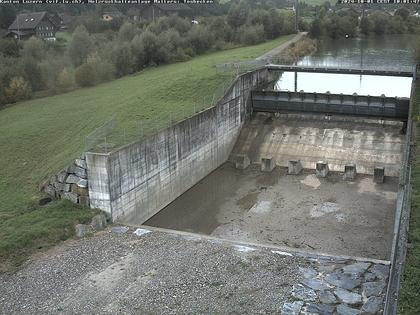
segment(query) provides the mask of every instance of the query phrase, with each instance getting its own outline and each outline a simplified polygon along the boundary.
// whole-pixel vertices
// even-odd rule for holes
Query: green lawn
[[[412,165],[411,181],[413,185],[409,237],[409,242],[412,246],[408,250],[404,274],[402,284],[402,289],[399,301],[399,314],[406,315],[415,315],[419,314],[420,306],[420,158],[418,158],[418,151],[420,147],[420,84],[417,84],[416,93],[416,106],[415,110],[416,124],[416,138],[417,150],[416,159]]]
[[[203,106],[203,98],[210,100],[215,90],[229,77],[215,70],[214,65],[230,61],[252,59],[292,38],[292,34],[275,40],[258,45],[219,52],[197,57],[191,61],[148,69],[140,73],[91,88],[77,90],[69,93],[23,102],[0,111],[0,261],[4,269],[5,263],[20,261],[35,249],[47,247],[72,234],[74,222],[85,221],[93,214],[87,209],[82,209],[65,202],[54,202],[45,207],[36,206],[40,195],[37,188],[41,182],[67,165],[84,151],[85,138],[93,130],[114,116],[126,131],[138,130],[140,121],[152,121],[160,124],[169,118],[169,111],[179,118],[184,112],[190,112],[197,106]]]

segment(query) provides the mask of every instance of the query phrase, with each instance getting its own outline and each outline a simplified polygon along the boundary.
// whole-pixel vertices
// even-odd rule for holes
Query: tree
[[[404,8],[400,8],[396,10],[394,15],[396,16],[400,16],[401,17],[405,20],[408,19],[409,15],[410,15],[410,11],[408,9]]]
[[[253,45],[261,42],[264,41],[264,29],[263,25],[259,24],[257,25],[245,25],[240,28],[240,42],[247,45]]]
[[[196,54],[201,54],[205,52],[211,47],[214,42],[214,39],[212,35],[207,28],[207,27],[200,25],[193,26],[187,35],[187,40]]]
[[[18,57],[19,55],[19,46],[15,40],[11,39],[3,38],[5,39],[0,39],[0,55],[2,55],[8,57]]]
[[[119,30],[118,34],[118,38],[123,41],[131,41],[134,37],[139,31],[132,22],[125,22],[121,27]]]
[[[11,25],[14,20],[16,16],[16,10],[15,5],[7,4],[4,4],[0,5],[0,29],[6,29]]]
[[[362,34],[367,35],[369,34],[371,26],[370,23],[369,19],[365,17],[364,16],[361,20],[360,25],[360,29]]]
[[[316,19],[312,21],[310,29],[310,33],[309,31],[311,37],[316,38],[320,37],[322,34],[322,27],[321,20],[318,18],[316,18]]]
[[[416,50],[416,54],[415,55],[417,64],[418,63],[420,63],[420,39],[417,40]]]
[[[247,20],[249,11],[249,7],[243,1],[238,4],[233,4],[230,9],[227,16],[227,20],[228,24],[235,28],[237,28],[245,24],[246,20]]]
[[[23,47],[22,52],[22,56],[35,59],[35,60],[40,61],[44,59],[46,55],[46,45],[44,41],[36,37],[31,37],[29,40],[25,41]]]
[[[134,57],[131,52],[131,46],[127,43],[118,43],[115,47],[112,52],[112,61],[115,67],[117,78],[134,72],[134,67],[135,61]]]
[[[5,94],[8,102],[12,103],[16,102],[30,98],[32,92],[30,86],[26,80],[22,77],[15,77],[13,78],[12,78],[9,85],[5,90]]]
[[[58,76],[57,83],[57,85],[58,89],[64,92],[72,90],[75,86],[76,84],[75,79],[74,70],[66,67],[62,70]]]
[[[29,82],[32,88],[32,91],[37,91],[41,90],[44,86],[41,69],[38,63],[34,58],[27,56],[21,60],[21,64],[23,71],[25,75],[25,79]]]
[[[94,70],[90,64],[85,63],[76,68],[75,75],[75,80],[78,86],[83,87],[87,87],[95,85],[95,77]]]
[[[80,24],[73,33],[71,42],[68,48],[68,53],[74,65],[78,66],[85,62],[91,50],[91,39],[89,34],[84,26]]]

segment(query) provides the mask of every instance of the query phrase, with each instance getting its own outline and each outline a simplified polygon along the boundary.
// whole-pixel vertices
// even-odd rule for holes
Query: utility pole
[[[20,42],[20,35],[19,20],[19,13],[16,17],[17,22],[18,36],[18,42]]]
[[[295,29],[296,33],[299,33],[299,27],[298,23],[299,17],[298,0],[296,0],[294,1],[295,11]]]

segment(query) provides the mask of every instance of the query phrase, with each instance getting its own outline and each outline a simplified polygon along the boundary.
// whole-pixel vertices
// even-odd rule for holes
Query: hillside
[[[145,70],[140,73],[91,88],[83,89],[65,94],[23,102],[0,111],[0,260],[15,263],[20,261],[33,250],[47,247],[72,235],[74,224],[79,221],[86,221],[91,217],[92,211],[80,208],[66,202],[55,202],[43,207],[37,205],[40,195],[37,188],[42,181],[58,171],[83,152],[87,135],[113,117],[129,132],[138,128],[142,121],[151,121],[161,124],[168,120],[170,111],[178,118],[185,112],[191,113],[196,106],[204,106],[203,99],[210,100],[215,90],[231,76],[217,72],[214,65],[230,61],[253,59],[265,52],[285,42],[295,35],[288,35],[263,44],[214,53],[195,58],[190,61]],[[0,269],[10,268],[4,265]]]

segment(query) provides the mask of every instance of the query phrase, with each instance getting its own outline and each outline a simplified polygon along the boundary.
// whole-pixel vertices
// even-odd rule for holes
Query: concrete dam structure
[[[362,265],[379,264],[386,274],[381,282],[382,288],[375,298],[363,297],[363,303],[369,304],[374,299],[384,314],[394,314],[401,270],[406,248],[410,193],[410,160],[412,137],[412,103],[415,87],[412,83],[411,98],[371,97],[367,95],[350,95],[276,91],[269,88],[279,75],[277,67],[269,66],[238,76],[216,105],[142,140],[105,154],[90,152],[85,153],[90,203],[90,207],[102,209],[115,222],[182,235],[194,240],[206,237],[214,243],[240,242],[239,251],[248,251],[248,246],[266,246],[281,255],[303,257],[340,265],[343,261],[356,260]],[[350,288],[349,294],[361,295],[355,305],[361,306],[364,285]],[[338,306],[332,301],[331,310]],[[413,84],[417,78],[413,73]],[[359,278],[361,282],[370,280]]]
[[[286,92],[266,90],[280,73],[271,66],[239,75],[216,105],[144,139],[106,154],[90,152],[86,153],[90,206],[104,210],[113,221],[133,225],[146,225],[205,234],[227,239],[278,245],[339,254],[350,253],[357,256],[389,259],[392,249],[395,208],[399,186],[398,181],[405,156],[407,122],[409,118],[409,99],[397,98]]]

